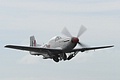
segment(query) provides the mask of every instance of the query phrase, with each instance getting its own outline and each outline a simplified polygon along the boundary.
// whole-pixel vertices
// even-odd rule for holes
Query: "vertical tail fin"
[[[36,46],[37,46],[36,41],[34,36],[30,36],[30,46],[33,46],[31,47]]]

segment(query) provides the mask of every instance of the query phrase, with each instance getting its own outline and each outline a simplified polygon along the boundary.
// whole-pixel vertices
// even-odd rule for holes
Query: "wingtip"
[[[114,45],[110,46],[113,47],[114,47]]]
[[[7,45],[4,46],[5,48],[9,46]]]
[[[114,47],[114,45],[110,45],[112,46],[108,46],[110,47]]]
[[[7,48],[11,46],[12,45],[6,45],[3,47]]]

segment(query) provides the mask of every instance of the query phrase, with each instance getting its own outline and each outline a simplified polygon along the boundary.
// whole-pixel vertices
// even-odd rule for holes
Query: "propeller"
[[[77,37],[73,37],[66,27],[64,27],[63,31],[62,29],[62,34],[63,34],[68,37],[69,37],[73,38],[70,40],[74,43],[78,43],[77,44],[83,47],[88,47],[86,45],[80,42],[79,41],[79,37],[87,30],[82,24],[81,26],[78,33]]]
[[[83,47],[88,47],[86,45],[80,42],[78,42],[79,45]]]
[[[82,24],[81,27],[79,30],[77,37],[79,37],[87,30]]]
[[[63,34],[68,37],[72,37],[72,36],[66,27],[64,27],[64,29],[62,31]]]

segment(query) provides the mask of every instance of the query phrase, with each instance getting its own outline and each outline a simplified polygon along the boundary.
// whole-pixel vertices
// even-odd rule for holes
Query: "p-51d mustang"
[[[11,48],[21,50],[29,51],[31,55],[39,55],[37,56],[42,55],[43,57],[43,59],[52,59],[56,62],[59,62],[61,60],[69,60],[76,56],[76,55],[79,51],[82,52],[90,50],[93,50],[100,49],[113,47],[113,45],[109,46],[93,47],[88,47],[82,43],[80,42],[78,38],[86,31],[86,28],[83,26],[82,25],[78,33],[77,37],[73,37],[65,27],[62,32],[62,33],[68,37],[64,38],[59,36],[53,37],[52,40],[51,38],[49,42],[43,45],[39,45],[37,44],[34,36],[31,36],[30,39],[30,46],[25,46],[9,45],[4,46],[7,48]],[[75,47],[77,44],[81,46],[83,48],[75,48]]]

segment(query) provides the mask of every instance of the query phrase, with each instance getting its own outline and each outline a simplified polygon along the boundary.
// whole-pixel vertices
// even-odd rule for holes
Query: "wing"
[[[84,52],[85,51],[92,50],[101,49],[114,47],[114,45],[110,46],[107,46],[95,47],[83,48],[78,49],[74,49],[68,52],[74,52],[79,51]]]
[[[23,46],[9,45],[4,46],[7,48],[11,48],[15,49],[28,51],[39,52],[45,52],[49,51],[55,53],[59,53],[57,52],[61,53],[65,52],[64,53],[76,52],[79,51],[84,52],[85,51],[92,50],[101,49],[115,47],[112,45],[113,46],[108,46],[94,47],[85,48],[75,49],[67,51],[60,49],[51,49],[45,48],[31,47]]]
[[[23,46],[11,45],[7,45],[4,47],[9,48],[21,50],[29,51],[38,52],[42,52],[40,53],[49,51],[54,52],[62,52],[62,50],[60,49],[53,49],[43,48],[33,47]]]

